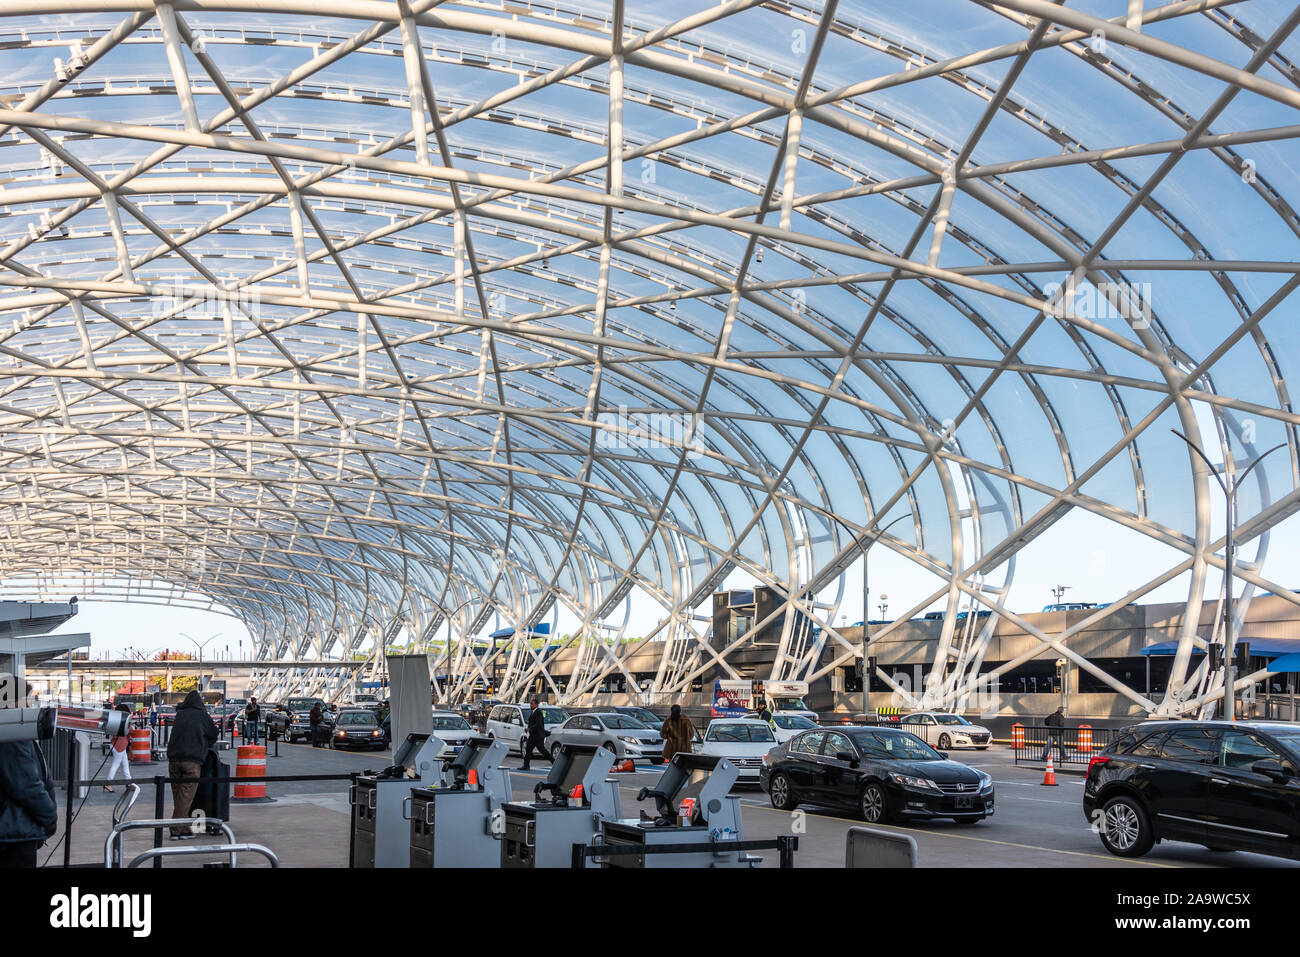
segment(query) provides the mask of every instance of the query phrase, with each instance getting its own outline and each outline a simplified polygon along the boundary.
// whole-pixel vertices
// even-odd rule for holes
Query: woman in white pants
[[[128,754],[129,737],[125,735],[113,737],[110,742],[111,761],[106,780],[113,780],[119,768],[125,780],[130,782],[131,778],[129,769]],[[105,784],[104,789],[110,792],[114,790],[110,785]]]

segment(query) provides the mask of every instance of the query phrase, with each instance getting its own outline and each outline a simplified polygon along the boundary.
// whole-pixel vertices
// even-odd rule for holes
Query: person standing
[[[309,713],[309,721],[312,747],[320,747],[320,729],[323,719],[323,714],[319,702],[316,702]]]
[[[195,797],[204,759],[219,737],[218,729],[210,716],[198,691],[191,691],[177,709],[172,723],[167,752],[169,763],[169,775],[172,779],[173,808],[172,817],[178,819],[188,817]],[[171,827],[172,839],[183,839],[192,833],[187,829]]]
[[[544,758],[553,761],[545,748],[544,742],[546,733],[544,715],[541,709],[539,699],[535,697],[530,700],[530,711],[528,719],[527,730],[524,744],[521,748],[523,759],[522,770],[530,770],[531,753],[535,750]]]
[[[37,849],[57,832],[58,813],[53,786],[41,752],[33,740],[0,742],[0,868],[35,868],[37,864]]]
[[[126,733],[110,738],[110,747],[111,761],[106,780],[112,781],[119,770],[126,781],[131,780],[127,750],[129,743],[129,735]],[[129,715],[129,709],[124,705],[118,705],[116,710]],[[104,791],[113,792],[114,790],[110,785],[104,784]],[[123,732],[129,732],[129,721],[123,727]]]
[[[244,712],[245,724],[245,735],[248,743],[254,745],[259,744],[259,733],[260,707],[255,696],[251,696]]]
[[[671,708],[669,718],[665,720],[659,731],[664,740],[663,758],[666,762],[670,762],[676,753],[691,753],[693,740],[696,732],[692,722],[681,710],[680,705],[674,704]]]
[[[1063,707],[1058,707],[1055,711],[1044,719],[1044,723],[1047,727],[1047,734],[1048,738],[1040,759],[1046,761],[1054,744],[1059,754],[1059,759],[1063,764],[1065,760],[1063,724],[1064,726]]]

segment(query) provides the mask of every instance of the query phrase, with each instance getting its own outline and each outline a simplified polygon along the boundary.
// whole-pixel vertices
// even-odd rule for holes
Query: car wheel
[[[877,782],[870,782],[863,789],[860,796],[859,806],[862,817],[869,823],[884,823],[888,818],[888,811],[886,795],[882,787]]]
[[[951,749],[951,738],[946,734],[942,734],[939,738],[937,748],[938,750],[945,751]]]
[[[558,759],[562,744],[556,743],[552,745],[550,751],[551,757],[553,762]]]
[[[1102,809],[1100,824],[1101,841],[1108,851],[1117,856],[1126,857],[1140,857],[1147,853],[1154,842],[1154,835],[1146,812],[1135,799],[1127,796],[1119,796],[1106,802]]]
[[[773,807],[779,810],[793,810],[797,805],[789,778],[783,773],[778,772],[769,779],[769,800]]]
[[[620,760],[619,752],[615,744],[607,741],[602,746],[613,753],[615,760]]]

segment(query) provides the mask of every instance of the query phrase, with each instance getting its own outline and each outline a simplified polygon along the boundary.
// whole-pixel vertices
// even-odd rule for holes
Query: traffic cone
[[[1044,778],[1042,782],[1042,786],[1057,786],[1054,770],[1054,763],[1051,755],[1049,752]]]
[[[630,759],[624,759],[624,760],[615,764],[612,770],[616,772],[635,772],[635,767],[634,762]]]

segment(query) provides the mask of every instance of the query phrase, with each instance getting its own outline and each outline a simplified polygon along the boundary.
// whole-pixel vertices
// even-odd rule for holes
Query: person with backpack
[[[124,723],[122,735],[113,736],[110,740],[110,748],[111,762],[105,780],[112,781],[120,770],[125,781],[131,781],[128,756],[129,736],[129,721]],[[125,704],[116,706],[116,710],[129,715],[129,710]],[[115,790],[108,784],[104,784],[104,790],[111,793]]]
[[[1048,739],[1039,760],[1046,761],[1054,745],[1059,753],[1061,763],[1065,761],[1063,724],[1064,726],[1063,707],[1058,707],[1056,711],[1046,717],[1043,722],[1047,728]]]

